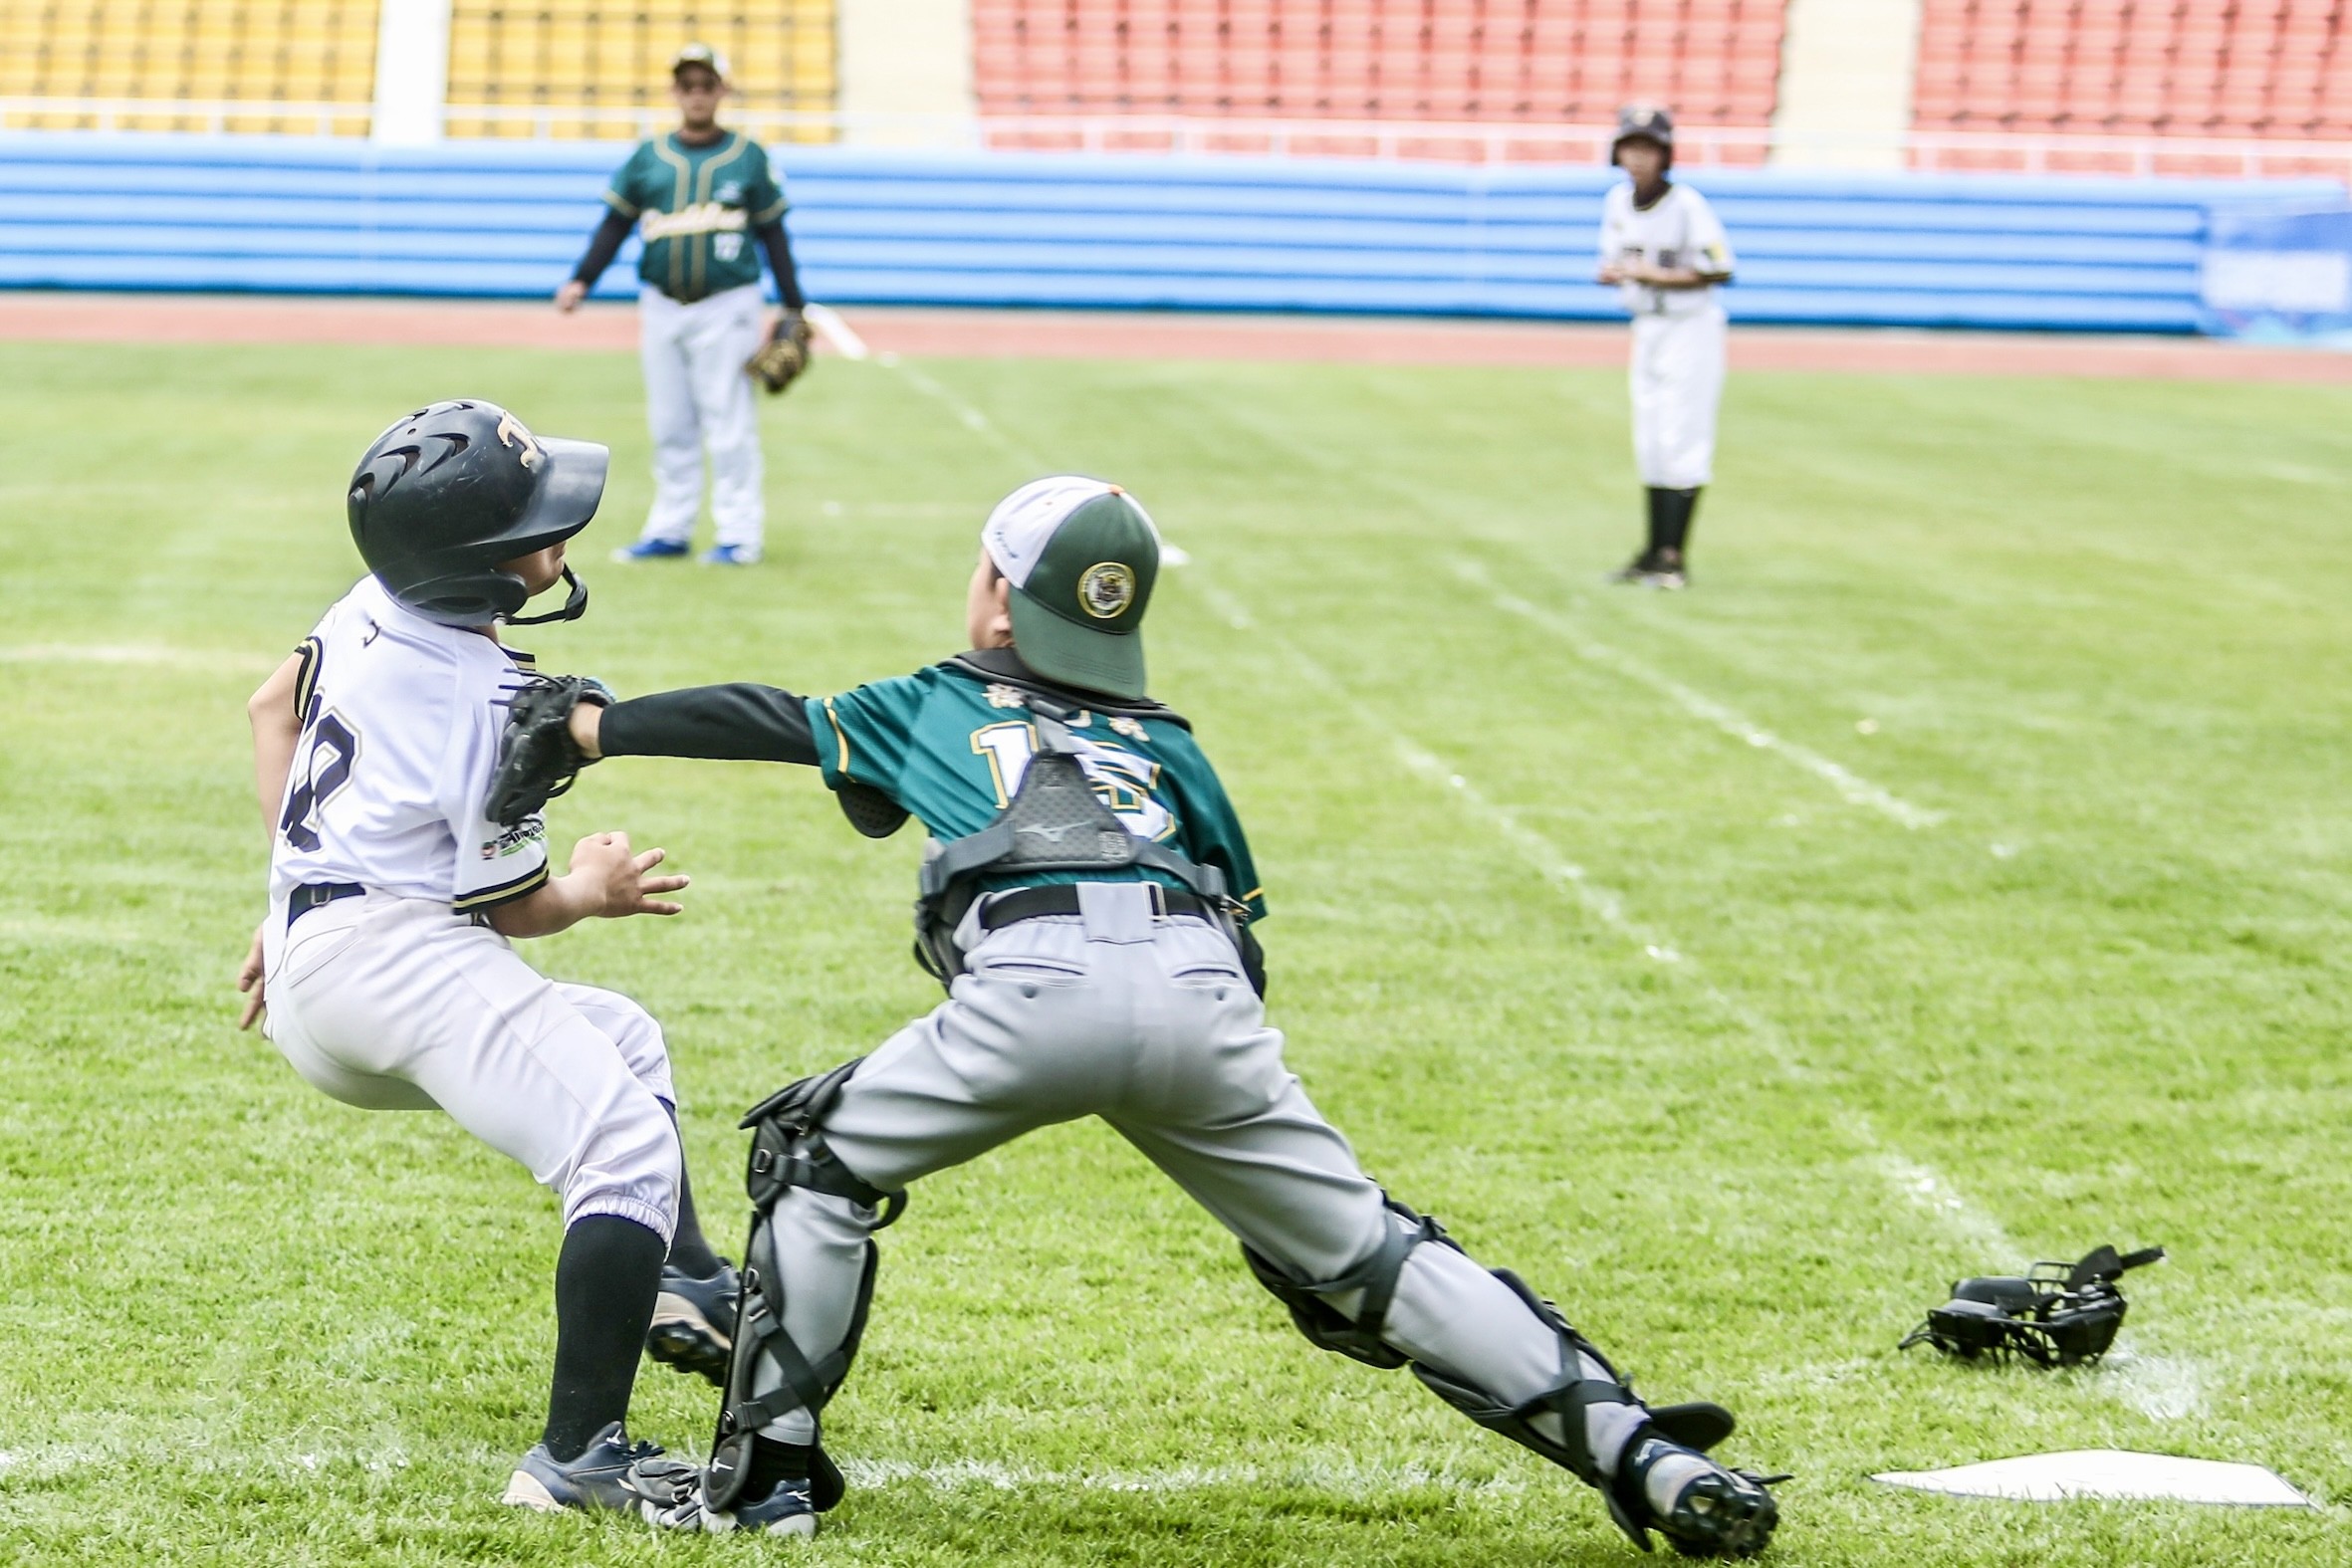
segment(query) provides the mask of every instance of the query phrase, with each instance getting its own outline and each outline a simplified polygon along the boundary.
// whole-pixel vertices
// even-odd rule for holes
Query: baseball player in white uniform
[[[672,63],[672,88],[682,118],[678,129],[639,145],[603,192],[608,212],[555,303],[567,314],[579,307],[634,226],[641,229],[640,349],[654,459],[655,496],[638,541],[614,554],[622,561],[679,558],[688,555],[702,496],[704,454],[708,452],[716,545],[700,558],[707,564],[748,565],[760,560],[764,544],[764,468],[754,387],[745,365],[770,336],[759,280],[763,253],[777,279],[788,332],[796,331],[805,305],[785,228],[786,196],[764,148],[749,137],[718,125],[717,110],[728,89],[725,57],[699,43],[681,50]]]
[[[1726,360],[1727,319],[1718,292],[1733,276],[1734,258],[1723,228],[1703,195],[1668,179],[1673,146],[1671,117],[1664,110],[1636,107],[1622,112],[1611,157],[1631,177],[1605,194],[1599,241],[1599,282],[1616,286],[1633,320],[1631,367],[1632,426],[1637,466],[1648,497],[1648,544],[1614,580],[1671,589],[1688,586],[1688,539],[1700,491],[1710,480]]]
[[[624,833],[597,833],[578,843],[567,875],[551,878],[541,819],[502,828],[484,810],[508,698],[530,664],[499,641],[497,625],[576,618],[587,593],[565,562],[565,542],[594,515],[608,454],[592,443],[538,437],[496,404],[444,401],[403,416],[369,447],[347,497],[351,528],[370,573],[337,603],[251,701],[258,788],[271,842],[269,907],[240,980],[247,1026],[267,1008],[267,1034],[299,1073],[334,1098],[366,1109],[440,1109],[560,1196],[566,1229],[557,1274],[558,1341],[546,1432],[515,1470],[504,1501],[538,1508],[642,1507],[630,1473],[659,1473],[661,1451],[623,1436],[629,1394],[680,1216],[684,1173],[663,1031],[640,1006],[614,993],[546,979],[514,952],[510,938],[556,933],[591,916],[675,915],[686,877],[655,874],[664,851],[634,852]],[[554,613],[521,617],[527,599],[562,581],[569,601]]]

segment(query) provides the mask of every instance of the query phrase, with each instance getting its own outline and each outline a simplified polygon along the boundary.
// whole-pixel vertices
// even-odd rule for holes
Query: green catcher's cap
[[[1160,555],[1159,537],[1149,515],[1119,487],[1079,476],[1055,476],[1025,485],[996,506],[983,529],[983,548],[1011,584],[1010,613],[1017,651],[1029,667],[1049,680],[1138,700],[1146,691],[1145,661],[1139,631],[1156,579]]]

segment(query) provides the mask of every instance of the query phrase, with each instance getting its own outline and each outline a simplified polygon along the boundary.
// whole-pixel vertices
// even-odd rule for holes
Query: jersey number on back
[[[1172,812],[1149,792],[1158,778],[1159,766],[1137,755],[1080,737],[1080,765],[1096,793],[1130,832],[1148,839],[1160,839],[1174,828]],[[1002,807],[1017,793],[1037,748],[1034,729],[1027,722],[1007,722],[986,727],[972,734],[972,750],[988,759]]]
[[[321,654],[315,642],[306,645],[302,683],[308,690],[307,711],[302,714],[304,725],[291,773],[279,831],[300,852],[316,851],[322,843],[316,820],[325,803],[348,784],[359,748],[359,739],[338,713],[325,711],[319,685]]]

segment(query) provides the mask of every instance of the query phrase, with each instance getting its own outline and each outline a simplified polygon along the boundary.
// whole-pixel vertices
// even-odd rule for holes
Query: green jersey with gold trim
[[[1025,697],[1018,689],[951,664],[805,701],[823,777],[832,789],[852,781],[878,788],[919,818],[933,837],[947,842],[986,827],[1009,803],[1039,746]],[[1078,711],[1067,724],[1095,792],[1132,832],[1168,845],[1198,863],[1218,867],[1257,921],[1267,908],[1241,824],[1214,769],[1181,720]],[[988,879],[989,890],[1073,880],[1067,873]],[[1114,874],[1086,873],[1090,879],[1153,880],[1178,887],[1172,877],[1132,866]]]
[[[644,244],[638,271],[643,281],[673,299],[689,304],[714,294],[760,281],[760,251],[751,232],[784,216],[787,197],[763,147],[744,134],[729,131],[708,145],[688,145],[673,133],[641,143],[610,181],[602,199],[616,211],[638,223]]]

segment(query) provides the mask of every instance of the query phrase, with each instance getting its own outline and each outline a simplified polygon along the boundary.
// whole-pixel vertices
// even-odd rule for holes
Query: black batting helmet
[[[500,405],[480,400],[452,400],[417,409],[394,422],[367,449],[349,483],[348,514],[353,539],[369,570],[401,604],[441,624],[477,627],[501,618],[521,624],[577,617],[586,607],[586,589],[567,566],[565,575],[573,590],[563,610],[527,619],[516,616],[529,595],[523,578],[497,565],[577,535],[593,518],[605,481],[610,453],[602,444],[536,436]]]
[[[1651,141],[1663,151],[1665,165],[1671,168],[1674,148],[1672,115],[1665,109],[1648,106],[1629,106],[1620,111],[1616,132],[1611,144],[1611,165],[1619,162],[1619,149],[1626,140],[1638,138]]]

